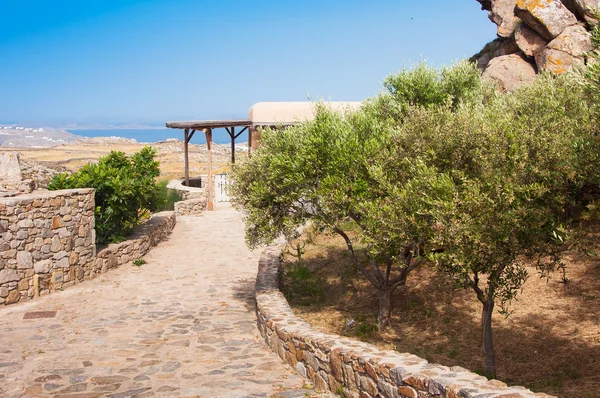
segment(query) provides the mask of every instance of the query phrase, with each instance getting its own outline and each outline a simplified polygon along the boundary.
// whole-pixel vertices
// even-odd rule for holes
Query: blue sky
[[[161,123],[167,120],[228,118],[244,117],[251,104],[261,101],[298,101],[321,98],[342,101],[360,100],[378,94],[384,76],[422,59],[439,66],[470,56],[495,37],[495,28],[475,0],[382,0],[373,2],[349,0],[258,1],[150,0],[90,0],[18,1],[0,0],[0,123],[60,124],[71,123]]]

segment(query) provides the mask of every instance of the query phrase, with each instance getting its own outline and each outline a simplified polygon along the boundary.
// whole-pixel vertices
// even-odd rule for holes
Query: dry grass
[[[284,290],[297,315],[323,331],[354,336],[383,348],[416,354],[430,361],[450,366],[458,365],[482,373],[482,356],[480,350],[480,305],[472,291],[455,289],[448,279],[430,267],[418,268],[409,278],[406,288],[394,294],[393,305],[392,326],[383,332],[374,331],[377,300],[374,290],[362,276],[350,265],[343,241],[335,236],[319,234],[307,248],[302,260],[307,270],[299,272],[293,257],[286,255],[285,262]],[[510,307],[514,311],[508,319],[495,312],[494,323],[498,378],[512,385],[524,385],[536,391],[541,391],[565,397],[600,397],[600,258],[581,255],[566,253],[569,284],[559,283],[559,276],[549,280],[540,278],[533,267],[528,269],[530,276],[516,302]],[[346,327],[348,319],[354,319],[357,325],[350,329]],[[307,290],[308,298],[301,299]]]
[[[7,148],[6,150],[19,152],[24,159],[31,160],[52,168],[60,167],[72,171],[76,171],[84,165],[108,154],[113,150],[125,152],[129,156],[142,149],[146,144],[111,141],[107,139],[101,139],[84,140],[49,148]],[[157,149],[157,159],[160,163],[161,173],[161,180],[169,179],[182,178],[184,174],[184,155],[182,142],[163,142],[150,145]],[[195,176],[208,173],[208,159],[205,145],[190,144],[190,175]],[[217,173],[223,171],[229,167],[230,156],[229,147],[224,145],[215,145],[215,151],[213,155],[213,171]],[[238,159],[244,157],[245,153],[235,153]]]

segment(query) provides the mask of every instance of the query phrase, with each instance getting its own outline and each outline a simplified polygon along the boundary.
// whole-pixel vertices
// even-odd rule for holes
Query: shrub
[[[146,147],[131,157],[127,157],[123,152],[112,151],[108,156],[99,159],[98,163],[85,165],[77,172],[71,175],[63,174],[56,175],[47,187],[51,190],[81,188],[95,188],[95,227],[97,243],[104,243],[121,241],[139,224],[141,219],[164,204],[164,200],[161,196],[154,179],[160,174],[159,163],[154,159],[156,152],[152,147]]]
[[[158,194],[160,205],[154,211],[173,211],[175,202],[181,201],[182,197],[178,190],[171,189],[167,188],[168,181],[163,181],[157,184]]]

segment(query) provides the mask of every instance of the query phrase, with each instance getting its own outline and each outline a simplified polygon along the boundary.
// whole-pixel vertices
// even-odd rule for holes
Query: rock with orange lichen
[[[564,73],[575,67],[584,67],[584,61],[565,52],[546,47],[544,50],[537,54],[535,58],[537,66],[541,70],[548,71],[556,75],[559,75]]]
[[[600,9],[600,0],[562,0],[563,4],[577,17],[582,21],[585,21],[592,24],[596,23],[597,21],[594,14],[595,10]]]
[[[501,91],[513,91],[522,84],[533,81],[536,76],[536,71],[533,65],[525,59],[523,53],[502,56],[492,59],[483,73],[484,78],[493,80]]]
[[[558,36],[568,27],[577,24],[577,18],[560,0],[517,0],[514,11],[515,15],[546,39],[551,40]]]
[[[520,23],[520,19],[515,16],[514,11],[516,0],[491,0],[488,15],[489,19],[498,26],[497,31],[498,36],[501,37],[507,38],[512,36],[515,30]]]
[[[583,26],[575,25],[565,29],[561,34],[548,44],[548,48],[565,52],[571,56],[583,59],[585,54],[593,49],[593,45],[591,39],[591,35]]]

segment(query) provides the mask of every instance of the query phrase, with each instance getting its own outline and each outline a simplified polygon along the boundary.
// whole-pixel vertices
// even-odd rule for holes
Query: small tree
[[[572,216],[566,209],[577,200],[578,193],[586,181],[585,170],[591,159],[589,148],[597,145],[593,133],[595,123],[587,105],[581,101],[582,93],[571,76],[556,78],[542,76],[533,86],[522,88],[513,94],[497,96],[484,106],[462,109],[454,113],[429,112],[429,117],[407,121],[406,125],[443,143],[425,162],[453,179],[452,200],[435,208],[434,216],[439,224],[439,244],[444,250],[433,257],[440,268],[450,274],[461,286],[472,289],[482,305],[482,335],[486,375],[495,377],[495,355],[492,331],[492,317],[495,306],[499,302],[500,312],[508,316],[510,304],[527,278],[525,263],[526,259],[535,260],[543,273],[561,263],[557,252],[562,239],[562,227]],[[455,124],[461,118],[469,118],[478,128],[464,128],[469,124]],[[444,124],[444,129],[433,130],[430,126]]]
[[[263,132],[261,147],[248,161],[237,166],[234,171],[231,194],[234,205],[244,213],[246,224],[246,240],[251,247],[271,242],[282,234],[289,239],[295,237],[297,228],[309,220],[340,235],[346,243],[349,256],[354,265],[377,290],[379,298],[378,324],[382,329],[389,324],[391,313],[391,294],[400,286],[404,285],[410,272],[422,262],[429,247],[428,242],[433,234],[431,221],[426,217],[415,216],[414,212],[428,207],[427,195],[434,196],[443,191],[443,183],[428,169],[417,162],[413,163],[407,161],[402,173],[389,174],[386,164],[389,160],[390,126],[372,117],[368,109],[343,116],[318,105],[314,121],[280,131]]]
[[[431,69],[424,64],[388,77],[385,84],[387,92],[364,104],[360,111],[352,114],[340,115],[318,105],[315,121],[274,132],[264,132],[261,147],[248,162],[238,166],[232,175],[236,182],[232,187],[233,204],[245,214],[247,241],[251,247],[272,241],[282,234],[289,238],[295,236],[296,229],[309,220],[328,228],[342,237],[346,243],[350,259],[363,276],[376,288],[379,298],[378,323],[381,329],[388,325],[391,317],[391,295],[400,286],[405,285],[409,273],[422,263],[433,248],[430,244],[435,231],[431,210],[448,192],[449,180],[419,160],[419,153],[414,150],[412,137],[397,130],[397,124],[412,109],[446,106],[452,109],[476,98],[481,86],[477,69],[465,62],[452,67],[439,70]]]

